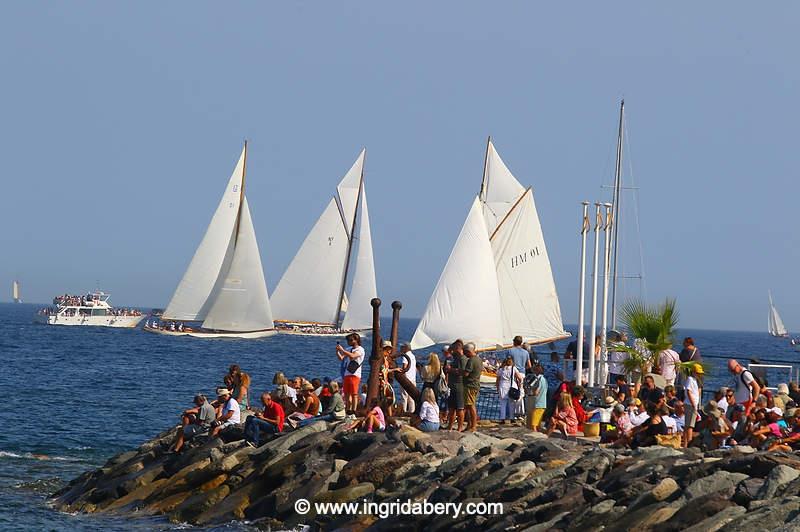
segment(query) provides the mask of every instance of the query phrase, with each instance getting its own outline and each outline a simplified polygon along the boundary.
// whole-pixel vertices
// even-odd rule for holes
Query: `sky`
[[[612,179],[619,100],[626,100],[626,175],[638,198],[638,231],[622,254],[643,266],[648,302],[676,297],[683,327],[765,330],[769,288],[790,330],[800,330],[800,301],[794,289],[800,250],[795,238],[800,152],[796,149],[800,71],[796,67],[798,5],[790,2],[617,3],[463,2],[363,2],[6,2],[0,9],[0,282],[7,287],[0,299],[9,300],[11,279],[20,278],[26,301],[45,302],[57,293],[90,291],[100,285],[119,306],[165,307],[201,238],[239,154],[243,140],[248,138],[248,195],[270,292],[362,146],[367,146],[366,177],[380,298],[403,301],[405,317],[421,315],[479,186],[487,135],[521,183],[533,186],[566,324],[577,322],[580,201],[604,199]]]

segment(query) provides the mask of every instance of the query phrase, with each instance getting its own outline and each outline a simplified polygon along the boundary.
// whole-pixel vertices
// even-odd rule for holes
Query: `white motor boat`
[[[34,318],[34,322],[50,325],[85,326],[97,326],[123,328],[135,328],[145,316],[135,309],[115,309],[109,303],[110,294],[98,291],[84,296],[75,296],[65,295],[54,298],[53,303],[54,307],[46,308],[39,311]]]

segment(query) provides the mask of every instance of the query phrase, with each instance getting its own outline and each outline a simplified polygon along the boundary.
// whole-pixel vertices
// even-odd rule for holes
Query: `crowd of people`
[[[577,372],[566,376],[574,346],[568,347],[563,362],[555,351],[543,362],[517,336],[495,369],[495,381],[501,424],[523,420],[529,429],[549,434],[559,433],[568,437],[586,434],[594,427],[604,444],[635,447],[654,445],[699,446],[709,449],[744,444],[767,449],[800,448],[800,389],[795,383],[780,384],[774,394],[764,386],[763,380],[733,359],[727,366],[736,385],[718,390],[713,400],[702,402],[704,369],[698,349],[691,338],[684,340],[684,352],[658,356],[659,366],[630,384],[624,371],[609,371],[611,382],[603,388],[603,397],[587,397],[587,388],[576,380]],[[174,446],[179,453],[187,441],[201,433],[213,437],[230,427],[239,427],[248,443],[256,446],[272,436],[322,420],[347,422],[347,430],[375,432],[408,423],[424,431],[448,430],[475,431],[479,420],[477,406],[485,366],[473,343],[456,340],[422,364],[407,344],[402,344],[398,355],[390,341],[382,342],[375,397],[368,399],[368,383],[362,383],[363,364],[368,359],[357,332],[346,336],[346,346],[337,343],[335,352],[340,364],[340,379],[295,377],[289,378],[280,371],[273,376],[273,388],[258,395],[258,405],[251,404],[251,378],[236,365],[230,367],[212,402],[200,394],[182,415],[182,427]],[[671,373],[661,361],[675,361]],[[394,389],[399,382],[402,393],[396,398]]]
[[[43,308],[38,311],[38,315],[47,316],[59,315],[59,309],[65,307],[85,307],[80,309],[68,308],[62,313],[67,316],[73,316],[78,315],[85,316],[92,315],[92,309],[87,307],[94,307],[98,300],[96,296],[92,294],[88,294],[84,296],[79,296],[64,294],[53,299],[53,304],[56,308],[50,307]],[[143,314],[139,310],[128,308],[106,308],[104,315],[119,316],[140,316]]]

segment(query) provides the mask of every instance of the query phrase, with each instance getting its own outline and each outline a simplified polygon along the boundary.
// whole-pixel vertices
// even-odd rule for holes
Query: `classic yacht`
[[[43,308],[35,315],[34,322],[52,325],[89,326],[98,326],[124,328],[135,328],[144,317],[138,310],[130,309],[115,309],[109,303],[110,294],[98,291],[84,296],[65,295],[54,297],[53,302],[54,307]]]

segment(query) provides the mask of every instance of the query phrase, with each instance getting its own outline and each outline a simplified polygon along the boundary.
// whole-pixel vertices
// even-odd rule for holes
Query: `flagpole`
[[[590,227],[588,213],[589,201],[582,201],[583,211],[581,233],[581,258],[580,277],[579,300],[579,312],[577,342],[576,379],[576,383],[580,384],[582,372],[585,316],[584,317],[585,304],[586,246],[587,233]]]
[[[600,374],[599,381],[601,385],[606,383],[607,377],[608,345],[607,347],[608,309],[608,301],[610,257],[610,238],[613,222],[613,205],[610,203],[605,203],[605,221],[603,229],[604,233],[604,249],[603,272],[603,289],[601,313],[601,333]]]
[[[594,233],[593,269],[591,315],[590,324],[590,343],[591,349],[589,355],[589,368],[588,383],[591,388],[595,385],[596,343],[597,317],[598,274],[599,250],[599,243],[600,231],[603,225],[601,210],[601,203],[595,202],[595,208],[596,206]]]

